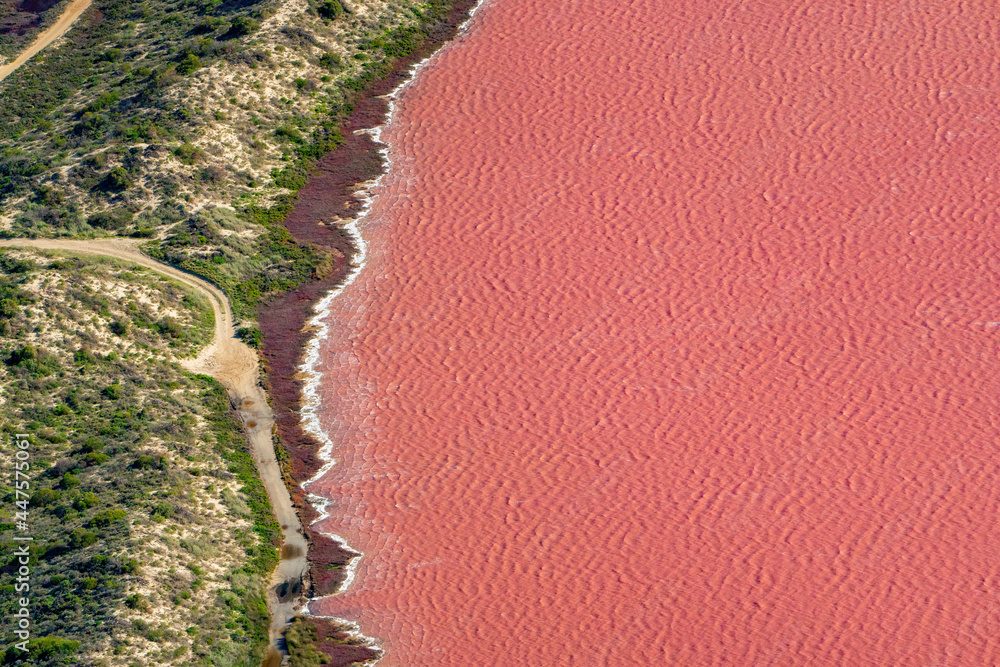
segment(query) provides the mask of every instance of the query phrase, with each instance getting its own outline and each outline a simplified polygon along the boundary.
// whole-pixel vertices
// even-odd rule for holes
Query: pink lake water
[[[338,465],[311,489],[335,500],[324,526],[364,553],[349,591],[313,604],[313,611],[354,620],[387,650],[382,665],[1000,665],[1000,364],[1000,277],[997,146],[1000,141],[1000,9],[984,0],[853,3],[822,1],[492,0],[477,15],[469,32],[439,54],[403,93],[392,125],[383,134],[394,161],[362,230],[370,246],[368,264],[332,308],[322,361],[322,423],[337,444]]]

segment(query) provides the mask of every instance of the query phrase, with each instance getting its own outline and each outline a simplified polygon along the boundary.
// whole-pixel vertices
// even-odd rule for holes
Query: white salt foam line
[[[319,411],[322,406],[319,390],[323,374],[317,369],[323,342],[329,338],[330,330],[328,321],[334,299],[349,287],[366,265],[368,247],[359,227],[367,218],[375,198],[375,192],[393,165],[388,144],[381,141],[382,132],[391,125],[395,114],[399,95],[416,77],[425,66],[468,31],[478,11],[491,0],[479,0],[450,42],[430,56],[412,67],[408,78],[385,97],[389,100],[389,109],[384,124],[372,128],[357,131],[371,135],[374,141],[383,145],[379,150],[385,161],[383,173],[373,180],[364,183],[359,191],[363,206],[359,215],[344,227],[357,249],[352,265],[343,283],[326,294],[314,307],[314,315],[307,323],[317,331],[306,345],[305,359],[299,370],[305,379],[303,390],[304,404],[300,412],[303,430],[318,440],[321,445],[317,455],[324,463],[314,476],[301,485],[307,492],[307,498],[319,515],[312,526],[328,518],[331,500],[308,492],[308,488],[327,473],[337,462],[333,455],[334,444],[322,427],[319,418]],[[351,548],[342,536],[320,531],[324,535],[356,555],[346,567],[347,577],[333,594],[346,590],[355,580],[358,563],[363,554]],[[316,618],[332,619],[351,627],[349,634],[355,638],[362,639],[370,646],[377,647],[377,642],[361,633],[357,624],[340,618],[314,615],[309,610],[309,604],[327,596],[321,596],[308,600],[298,611]]]

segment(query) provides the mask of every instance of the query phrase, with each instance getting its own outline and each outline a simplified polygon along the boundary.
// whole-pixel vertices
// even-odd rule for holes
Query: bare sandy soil
[[[34,42],[13,61],[0,67],[0,82],[8,76],[37,54],[56,40],[66,34],[80,16],[90,7],[92,0],[73,0],[55,23],[38,36]]]
[[[272,612],[271,643],[274,647],[281,632],[291,620],[308,584],[307,542],[276,460],[272,439],[273,417],[266,395],[258,383],[258,355],[234,335],[233,314],[224,293],[215,286],[197,277],[143,255],[137,248],[137,242],[121,239],[77,240],[11,239],[0,241],[0,245],[76,252],[109,256],[136,263],[171,277],[200,291],[208,297],[215,315],[215,328],[213,340],[195,359],[181,362],[187,370],[212,376],[225,386],[244,423],[251,446],[251,450],[283,534],[282,558],[272,577],[272,584],[269,589],[269,602]]]

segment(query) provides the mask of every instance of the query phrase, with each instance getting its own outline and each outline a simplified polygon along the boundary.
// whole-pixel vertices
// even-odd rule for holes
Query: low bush
[[[261,330],[257,328],[242,327],[237,330],[236,337],[243,341],[250,347],[256,349],[261,349],[263,342],[263,335]]]
[[[202,64],[200,58],[196,55],[194,53],[188,52],[184,58],[179,63],[176,68],[177,72],[182,75],[188,75],[201,68]]]
[[[124,209],[111,209],[93,214],[87,218],[87,223],[93,227],[108,230],[120,230],[125,228],[133,221],[133,214]],[[124,179],[127,181],[127,174]]]
[[[127,171],[123,167],[119,166],[114,168],[107,174],[102,183],[104,189],[117,192],[123,191],[132,186],[132,182]]]
[[[28,650],[26,655],[15,646],[11,646],[6,650],[4,660],[5,664],[23,663],[26,658],[31,661],[30,664],[39,664],[43,661],[58,659],[63,662],[66,657],[77,653],[80,647],[80,642],[57,637],[41,637],[28,640]]]
[[[228,30],[223,36],[224,39],[232,39],[248,35],[257,31],[260,26],[259,22],[247,16],[239,16],[234,18]]]
[[[329,20],[334,20],[344,15],[345,11],[344,6],[337,0],[327,0],[317,7],[318,14],[323,18]]]
[[[331,52],[325,52],[319,59],[319,64],[326,69],[333,71],[339,70],[341,66],[341,57],[339,54]]]

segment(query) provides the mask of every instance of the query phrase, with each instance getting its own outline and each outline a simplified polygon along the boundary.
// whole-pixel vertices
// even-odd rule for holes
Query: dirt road
[[[276,460],[272,439],[273,416],[265,394],[258,384],[258,355],[235,336],[232,311],[224,294],[219,288],[199,278],[141,254],[136,242],[123,239],[102,239],[96,240],[10,239],[0,241],[0,246],[8,246],[67,251],[108,256],[136,263],[171,277],[202,292],[210,300],[215,316],[215,329],[212,343],[194,360],[181,362],[187,370],[212,376],[225,386],[244,423],[251,446],[251,450],[283,534],[282,558],[272,578],[272,584],[269,588],[269,603],[272,611],[271,646],[275,646],[281,632],[294,616],[294,609],[303,602],[303,593],[308,587],[307,542]]]
[[[0,67],[0,82],[45,48],[68,31],[76,21],[91,4],[93,0],[72,0],[55,23],[40,34],[31,45],[18,56],[15,60]]]

